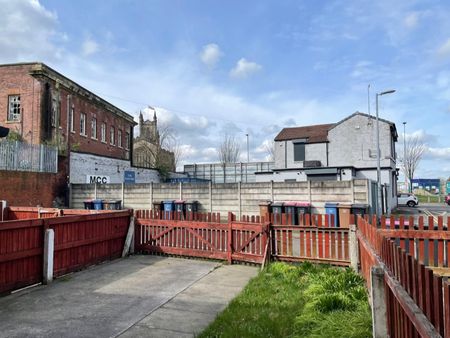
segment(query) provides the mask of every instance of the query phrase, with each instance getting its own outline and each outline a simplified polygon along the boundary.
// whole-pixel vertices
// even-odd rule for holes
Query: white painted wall
[[[156,170],[131,167],[130,161],[110,158],[88,154],[86,154],[71,152],[70,159],[70,183],[75,184],[86,184],[86,175],[105,176],[110,178],[110,183],[122,183],[123,181],[125,170],[135,172],[135,183],[148,183],[152,182],[159,183],[160,179],[159,174]]]
[[[298,140],[291,140],[287,141],[281,141],[275,142],[275,168],[279,169],[292,168],[303,168],[303,161],[294,161],[294,143],[298,142]],[[321,161],[322,166],[326,166],[327,162],[326,153],[326,143],[314,143],[310,144],[306,143],[305,148],[305,161]]]
[[[353,166],[357,168],[376,167],[377,163],[376,152],[376,121],[365,116],[356,115],[331,129],[328,134],[329,146],[329,166]],[[391,144],[392,140],[390,126],[388,123],[380,121],[380,140],[381,166],[385,167],[389,166],[395,168],[395,165],[392,160],[395,156],[392,152]]]

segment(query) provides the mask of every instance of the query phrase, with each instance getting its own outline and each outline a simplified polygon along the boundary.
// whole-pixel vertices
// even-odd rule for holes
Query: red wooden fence
[[[0,293],[2,293],[29,285],[38,283],[42,280],[43,266],[43,220],[19,220],[21,221],[0,222]]]
[[[97,214],[108,213],[112,210],[96,210],[74,209],[63,209],[51,208],[29,207],[18,207],[12,206],[6,208],[5,213],[5,221],[10,220],[22,220],[26,219],[47,218],[63,216],[74,215]]]
[[[228,213],[228,223],[220,223],[220,214],[203,213],[192,214],[192,217],[186,217],[197,220],[182,220],[180,213],[172,213],[163,215],[168,219],[160,219],[162,214],[137,210],[136,215],[135,248],[139,251],[144,251],[152,253],[162,253],[195,257],[202,257],[232,261],[247,261],[261,264],[265,260],[268,244],[268,224],[236,221],[234,214]]]
[[[449,286],[442,277],[435,274],[426,265],[420,252],[427,252],[420,249],[421,243],[431,239],[438,242],[433,248],[438,248],[433,252],[441,257],[439,241],[446,241],[449,233],[444,229],[442,217],[438,219],[438,225],[434,231],[432,218],[428,219],[429,230],[424,230],[423,223],[423,218],[419,218],[416,223],[414,219],[409,219],[408,226],[401,216],[397,222],[393,217],[387,222],[386,218],[381,218],[381,226],[377,228],[376,219],[358,219],[358,233],[361,271],[370,289],[370,269],[376,265],[383,267],[385,271],[385,280],[388,332],[391,337],[424,337],[436,334],[446,337],[450,337],[450,311]],[[445,263],[444,259],[436,259],[437,263]],[[424,315],[425,320],[420,319],[420,315]]]
[[[46,229],[53,229],[55,233],[54,254],[54,277],[103,261],[120,257],[122,252],[130,220],[131,212],[127,210],[87,215],[76,215],[53,218],[46,218],[27,220],[20,220],[0,222],[0,293],[6,292],[35,283],[39,283],[42,279],[43,263],[43,245],[44,233]]]

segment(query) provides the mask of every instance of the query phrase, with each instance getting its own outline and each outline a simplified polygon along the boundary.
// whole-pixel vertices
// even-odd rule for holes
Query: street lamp
[[[376,131],[377,153],[377,189],[378,195],[377,202],[377,217],[381,217],[382,212],[381,207],[382,202],[381,195],[381,169],[380,152],[379,129],[379,118],[378,97],[384,95],[390,94],[395,92],[395,90],[388,90],[380,93],[376,93]]]
[[[247,163],[249,163],[249,135],[247,132],[246,136],[247,144]]]
[[[405,183],[405,189],[409,188],[408,187],[406,173],[406,162],[405,164],[406,158],[406,125],[407,121],[403,122],[404,129],[403,138],[404,147],[403,162],[404,169]],[[408,190],[409,192],[409,189]]]

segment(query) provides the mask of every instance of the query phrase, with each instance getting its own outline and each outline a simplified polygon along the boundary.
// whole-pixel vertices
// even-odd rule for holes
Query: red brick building
[[[75,82],[42,63],[19,63],[15,64],[0,65],[0,125],[10,128],[10,134],[15,134],[26,142],[33,144],[48,144],[57,146],[60,154],[58,174],[54,177],[49,178],[46,186],[44,179],[39,179],[41,189],[45,190],[36,198],[30,199],[28,203],[19,201],[20,205],[33,205],[40,204],[47,207],[57,196],[67,204],[69,176],[70,172],[69,157],[71,151],[86,153],[124,160],[132,159],[132,151],[133,129],[136,124],[133,117]],[[17,172],[10,171],[1,173],[0,178],[13,181],[17,175],[21,186],[36,187],[36,176]],[[7,191],[3,189],[1,198],[13,201],[18,192],[13,187]],[[32,191],[24,191],[22,188],[21,193],[26,196],[32,195]]]
[[[0,65],[0,124],[19,134],[26,141],[33,144],[47,143],[58,146],[62,154],[68,154],[72,151],[77,151],[122,159],[130,159],[131,143],[133,139],[133,128],[136,124],[132,116],[111,104],[75,82],[42,63],[22,63],[18,64]]]

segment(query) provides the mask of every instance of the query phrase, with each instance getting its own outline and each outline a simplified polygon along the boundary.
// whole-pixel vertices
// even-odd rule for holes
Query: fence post
[[[94,185],[94,199],[97,199],[97,183],[95,180]],[[123,206],[123,203],[122,204]]]
[[[212,181],[210,181],[209,184],[209,210],[211,213],[213,209],[212,206]]]
[[[6,214],[5,216],[7,206],[7,202],[6,200],[2,200],[0,201],[1,209],[1,221],[7,220],[6,219]]]
[[[121,193],[122,205],[124,209],[125,207],[125,194],[124,190],[125,184],[126,183],[122,182],[121,187]]]
[[[230,264],[232,264],[232,253],[233,249],[232,240],[232,228],[233,214],[230,212],[228,212],[228,251],[227,256],[229,265]]]
[[[351,203],[354,204],[355,202],[355,198],[354,183],[354,179],[351,179],[350,181],[351,197]]]
[[[358,242],[356,234],[356,225],[354,224],[350,224],[349,229],[349,245],[350,263],[355,272],[358,272],[359,266],[359,257],[358,246]]]
[[[371,269],[371,289],[372,311],[373,338],[381,338],[388,337],[387,326],[387,309],[386,304],[385,291],[384,270],[379,266],[373,266]]]
[[[241,182],[238,182],[238,220],[242,219],[241,218],[242,212],[241,193]]]
[[[271,199],[272,203],[274,201],[274,197],[273,184],[273,180],[271,180],[270,183],[270,189]]]
[[[308,197],[308,200],[311,206],[312,199],[312,195],[311,197],[312,192],[311,185],[311,181],[309,180],[307,180]]]
[[[150,182],[150,210],[153,210],[153,182],[154,181]]]
[[[43,284],[47,284],[52,282],[53,278],[53,271],[54,249],[54,229],[46,229],[44,236],[44,241],[43,264]]]
[[[182,195],[183,197],[182,191],[183,189],[182,182],[179,182],[179,200],[182,200],[183,199]]]

